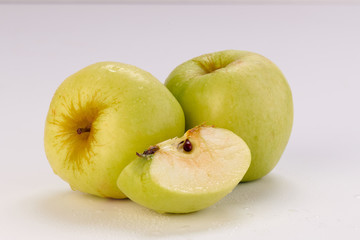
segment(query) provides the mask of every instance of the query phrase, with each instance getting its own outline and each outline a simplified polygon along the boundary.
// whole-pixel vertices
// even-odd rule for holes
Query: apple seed
[[[192,146],[191,142],[187,139],[186,139],[183,145],[183,147],[184,151],[189,152],[192,150]]]

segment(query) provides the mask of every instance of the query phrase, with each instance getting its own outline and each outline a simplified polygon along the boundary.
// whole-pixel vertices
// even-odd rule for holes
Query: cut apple
[[[136,154],[139,156],[136,160],[132,162],[123,170],[118,179],[118,186],[123,193],[127,195],[130,199],[144,206],[159,212],[178,213],[185,213],[197,211],[212,205],[232,191],[242,179],[250,165],[251,159],[250,151],[247,145],[242,139],[232,132],[225,129],[201,125],[187,131],[183,137],[171,139],[152,146],[141,154]]]

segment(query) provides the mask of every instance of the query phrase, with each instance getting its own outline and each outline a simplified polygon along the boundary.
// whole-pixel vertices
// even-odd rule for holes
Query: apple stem
[[[86,127],[84,128],[78,128],[77,130],[77,134],[79,134],[79,135],[84,132],[90,132],[91,128],[90,130],[90,127]]]

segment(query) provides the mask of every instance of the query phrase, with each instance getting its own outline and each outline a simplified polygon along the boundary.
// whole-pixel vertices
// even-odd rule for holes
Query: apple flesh
[[[52,99],[46,119],[44,141],[46,155],[51,166],[55,173],[71,185],[72,189],[103,197],[116,198],[123,198],[127,197],[118,189],[116,182],[121,171],[134,157],[134,152],[139,151],[150,145],[169,138],[182,135],[184,131],[184,117],[183,112],[179,104],[166,87],[149,73],[134,66],[115,62],[101,62],[86,67],[68,78],[60,85]]]
[[[185,213],[197,211],[207,207],[215,203],[232,191],[238,184],[250,165],[251,157],[250,151],[245,142],[235,134],[228,130],[224,129],[207,126],[199,126],[189,130],[180,138],[174,138],[160,143],[151,147],[142,154],[138,154],[139,157],[128,165],[121,173],[118,179],[118,187],[133,201],[161,213]]]
[[[210,124],[231,130],[243,139],[248,145],[252,154],[252,161],[250,167],[242,181],[251,181],[262,177],[269,173],[278,162],[289,140],[293,121],[293,103],[291,90],[285,78],[277,66],[266,58],[256,53],[234,50],[227,50],[200,56],[186,62],[174,69],[168,77],[165,84],[178,100],[184,110],[186,122],[186,130],[202,123]]]

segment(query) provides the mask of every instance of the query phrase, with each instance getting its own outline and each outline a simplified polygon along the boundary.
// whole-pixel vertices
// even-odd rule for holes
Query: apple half
[[[246,143],[239,137],[229,130],[202,125],[189,130],[182,137],[170,139],[153,146],[149,148],[141,154],[137,154],[138,158],[129,164],[121,173],[117,182],[119,189],[135,202],[146,207],[162,213],[185,213],[197,211],[205,208],[215,203],[232,191],[242,179],[250,165],[251,159],[251,153]]]

